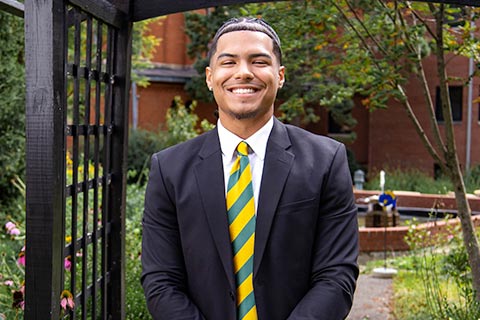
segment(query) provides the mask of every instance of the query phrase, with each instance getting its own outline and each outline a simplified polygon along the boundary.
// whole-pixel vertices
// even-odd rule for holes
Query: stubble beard
[[[253,110],[255,111],[245,112],[240,113],[229,111],[231,112],[229,112],[231,116],[238,120],[250,119],[254,118],[259,114],[258,110]]]

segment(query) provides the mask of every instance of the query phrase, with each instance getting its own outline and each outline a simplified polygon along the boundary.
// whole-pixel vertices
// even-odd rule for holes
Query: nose
[[[251,71],[250,66],[248,62],[240,62],[235,73],[235,79],[242,80],[250,80],[254,78],[253,72]]]

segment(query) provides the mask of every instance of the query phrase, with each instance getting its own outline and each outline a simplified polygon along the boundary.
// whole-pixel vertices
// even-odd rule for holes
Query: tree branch
[[[417,58],[415,60],[419,72],[416,74],[422,85],[425,100],[427,104],[427,109],[429,116],[430,123],[432,132],[433,132],[434,140],[438,148],[445,154],[446,150],[445,145],[441,136],[437,120],[434,109],[434,105],[431,96],[430,90],[428,86],[428,80],[427,80],[423,66],[421,54],[421,50],[411,46],[412,50],[416,54]],[[405,35],[409,42],[410,43],[412,41],[407,31]],[[413,25],[417,26],[417,21],[414,16],[412,21]],[[402,15],[400,15],[400,19],[404,25],[406,24],[404,20]],[[409,4],[406,5],[409,6]]]
[[[381,66],[378,63],[375,58],[375,54],[372,50],[363,36],[351,22],[343,10],[335,1],[331,1],[331,2],[336,9],[340,12],[345,21],[355,33],[365,48],[369,52],[376,67],[380,70],[382,70]]]
[[[354,14],[355,18],[361,26],[368,36],[375,44],[384,55],[388,55],[388,53],[387,51],[377,40],[370,32],[366,27],[363,22],[358,15],[358,14],[351,4],[349,0],[345,0],[346,3],[350,11]]]
[[[397,85],[397,88],[405,98],[403,104],[406,110],[408,116],[411,120],[414,125],[415,129],[421,140],[428,152],[437,163],[441,166],[442,170],[446,170],[445,163],[439,155],[431,143],[423,128],[419,122],[408,100],[404,89],[401,85]]]
[[[439,10],[435,10],[433,5],[430,6],[433,14],[436,20],[436,27],[437,39],[436,45],[437,67],[437,71],[439,78],[439,84],[440,88],[442,112],[444,117],[445,125],[445,131],[447,144],[446,145],[446,153],[445,157],[447,161],[450,159],[457,158],[453,125],[453,121],[447,75],[445,68],[444,44],[443,39],[443,29],[444,5],[440,4]]]
[[[409,4],[408,5],[408,6],[411,10],[413,14],[426,28],[428,33],[436,40],[437,40],[436,34],[435,33],[429,26],[425,19],[423,19],[414,9],[413,10]]]

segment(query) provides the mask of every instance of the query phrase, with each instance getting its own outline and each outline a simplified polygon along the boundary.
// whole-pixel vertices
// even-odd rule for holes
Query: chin
[[[232,114],[235,118],[239,120],[246,119],[250,119],[254,118],[258,115],[258,111],[252,111],[248,112],[249,111],[245,112],[233,112]]]

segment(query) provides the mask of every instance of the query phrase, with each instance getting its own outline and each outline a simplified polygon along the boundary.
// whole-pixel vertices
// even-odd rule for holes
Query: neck
[[[228,130],[239,137],[245,140],[254,134],[264,126],[270,119],[269,117],[263,121],[259,121],[257,118],[254,122],[253,119],[236,119],[233,121],[224,121],[220,116],[220,120],[223,126]]]

